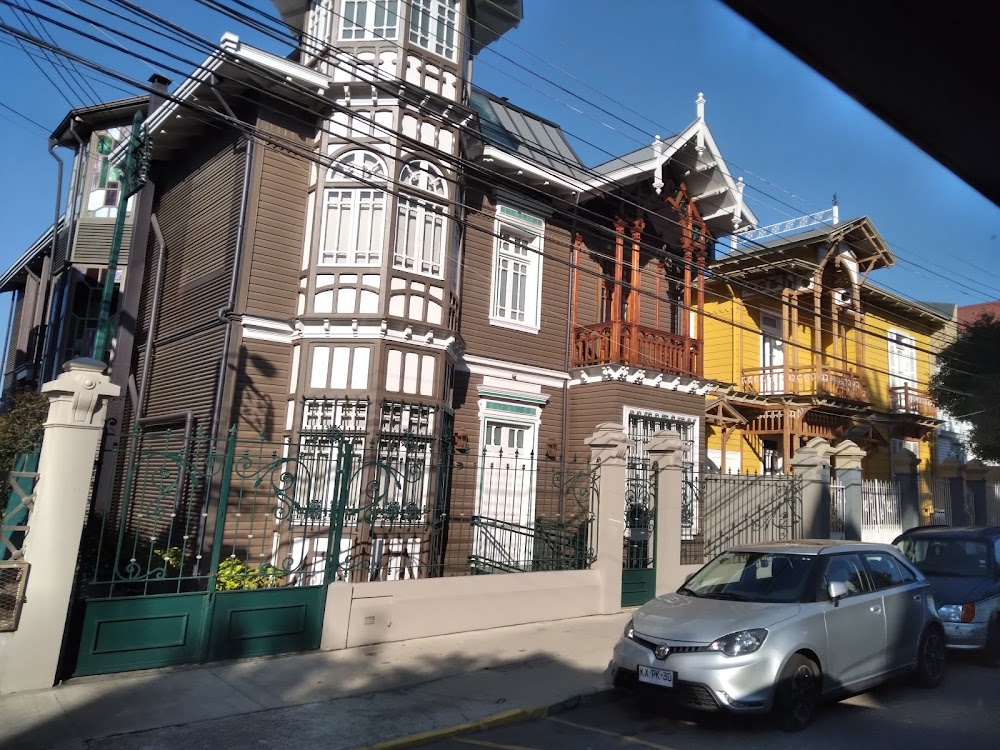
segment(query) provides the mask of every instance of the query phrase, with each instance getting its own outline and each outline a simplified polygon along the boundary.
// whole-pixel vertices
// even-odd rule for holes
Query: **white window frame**
[[[402,166],[399,182],[403,189],[416,188],[431,194],[433,199],[410,192],[402,192],[397,196],[396,229],[393,244],[393,266],[412,273],[439,279],[443,278],[447,262],[448,232],[448,213],[445,206],[447,191],[443,175],[436,166],[426,160],[416,159]],[[428,246],[424,243],[427,226],[431,226],[432,245]],[[411,244],[409,230],[411,223],[418,231]],[[435,226],[439,227],[439,231],[433,231]]]
[[[343,0],[343,7],[338,37],[340,41],[387,40],[397,40],[401,10],[404,0]],[[360,24],[355,22],[356,14],[352,16],[350,10],[364,9],[363,18]],[[383,13],[386,20],[381,26],[376,26],[375,19],[379,12]]]
[[[386,238],[389,204],[387,191],[371,184],[361,187],[325,187],[323,194],[323,199],[320,234],[316,257],[316,267],[375,267],[381,265]],[[364,150],[352,150],[339,157],[327,172],[326,182],[337,184],[364,182],[369,183],[383,183],[387,181],[387,168],[384,160],[376,153]],[[341,214],[346,212],[350,223],[346,248],[326,249],[331,213],[336,204]],[[365,205],[369,210],[369,215],[373,217],[368,233],[371,240],[369,248],[363,251],[358,245],[361,227],[361,210]],[[376,209],[381,212],[381,222],[374,219]]]
[[[499,204],[495,223],[491,280],[490,325],[538,334],[540,328],[541,290],[545,224],[541,219]],[[501,274],[506,272],[511,276],[510,263],[523,263],[526,267],[524,282],[525,295],[523,321],[513,319],[513,286],[511,277],[501,284]],[[507,237],[522,241],[526,255],[508,249]],[[502,267],[505,260],[508,264],[507,268]],[[501,302],[505,304],[501,314]],[[504,292],[501,300],[501,286]]]
[[[411,43],[446,59],[454,61],[460,47],[459,36],[462,32],[459,28],[461,5],[460,0],[411,0],[408,38]],[[425,21],[426,28],[421,28],[416,24]]]
[[[887,333],[889,388],[901,387],[906,384],[916,387],[918,376],[918,367],[915,337],[908,332],[892,328]],[[909,360],[912,364],[912,370],[900,366],[903,360]]]
[[[320,56],[321,52],[329,46],[332,28],[333,10],[333,0],[315,0],[310,7],[306,34],[302,41],[302,47],[305,54],[305,65]]]

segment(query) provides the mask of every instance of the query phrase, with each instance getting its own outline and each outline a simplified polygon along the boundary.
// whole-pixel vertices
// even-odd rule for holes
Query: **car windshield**
[[[680,592],[694,597],[760,602],[792,602],[801,601],[809,575],[815,560],[815,556],[803,555],[751,552],[727,552],[714,559],[685,583]]]
[[[900,540],[897,545],[900,550],[913,565],[926,575],[957,577],[982,577],[990,574],[990,556],[988,547],[985,542],[951,538],[920,537]]]

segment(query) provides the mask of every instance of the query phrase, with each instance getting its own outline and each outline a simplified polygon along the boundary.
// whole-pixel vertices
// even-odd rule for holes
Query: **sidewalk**
[[[348,750],[492,717],[505,720],[607,688],[606,671],[613,646],[630,614],[623,613],[460,634],[332,652],[315,652],[193,667],[75,679],[49,690],[0,697],[0,749],[95,748],[114,750],[169,750],[173,748],[285,747]]]

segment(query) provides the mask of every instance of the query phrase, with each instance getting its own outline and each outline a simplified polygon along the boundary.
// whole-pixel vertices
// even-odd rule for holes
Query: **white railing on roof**
[[[832,208],[819,212],[791,219],[763,227],[738,233],[731,235],[733,251],[755,244],[764,243],[783,235],[799,231],[822,224],[829,225],[836,225],[840,219],[837,205]]]

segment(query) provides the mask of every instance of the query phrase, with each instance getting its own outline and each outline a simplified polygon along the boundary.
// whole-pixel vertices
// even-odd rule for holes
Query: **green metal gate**
[[[212,440],[200,434],[134,432],[116,457],[121,480],[100,514],[89,519],[81,552],[81,625],[73,675],[89,675],[319,648],[327,588],[341,561],[341,538],[354,457],[352,446],[336,430],[303,438],[301,443],[240,440],[234,427],[224,439]]]
[[[623,559],[622,592],[622,607],[642,605],[656,596],[656,521],[657,476],[649,461],[640,463],[629,463],[626,482],[625,503],[625,525]]]

